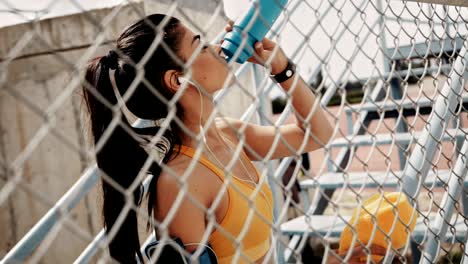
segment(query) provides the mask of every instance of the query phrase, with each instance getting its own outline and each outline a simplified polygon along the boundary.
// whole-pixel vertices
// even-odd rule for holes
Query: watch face
[[[287,70],[286,75],[286,77],[291,77],[293,73],[292,74],[292,70]]]

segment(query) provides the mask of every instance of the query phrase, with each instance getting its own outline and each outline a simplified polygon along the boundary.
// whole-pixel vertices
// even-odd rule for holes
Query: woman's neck
[[[215,122],[215,118],[217,114],[214,106],[212,102],[206,99],[204,99],[202,108],[199,104],[193,104],[191,108],[186,110],[184,114],[184,118],[183,122],[187,129],[191,132],[192,136],[185,132],[186,135],[183,139],[183,144],[190,146],[195,147],[199,144],[196,137],[198,136],[198,139],[203,142],[203,141],[210,146],[216,146],[222,142],[222,138],[218,129]],[[204,138],[200,133],[203,128]]]

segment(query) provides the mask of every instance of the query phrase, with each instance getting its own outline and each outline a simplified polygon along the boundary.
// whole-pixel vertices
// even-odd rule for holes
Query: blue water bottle
[[[243,63],[253,55],[255,42],[262,40],[270,29],[284,8],[288,0],[252,0],[248,9],[245,14],[235,21],[232,31],[227,33],[224,38],[224,41],[221,46],[228,62],[230,62],[234,56],[236,58],[236,62]],[[245,32],[246,42],[242,47],[242,50],[238,52],[243,39],[243,32]]]

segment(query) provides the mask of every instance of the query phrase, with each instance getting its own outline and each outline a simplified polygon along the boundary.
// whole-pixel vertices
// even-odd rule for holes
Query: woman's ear
[[[178,77],[179,73],[178,71],[174,70],[169,70],[164,73],[164,81],[166,86],[173,92],[177,92],[180,86],[180,84],[177,77]]]

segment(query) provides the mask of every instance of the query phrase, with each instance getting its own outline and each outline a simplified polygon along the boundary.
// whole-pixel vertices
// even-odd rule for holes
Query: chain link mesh
[[[196,144],[195,155],[182,171],[162,163],[163,171],[174,178],[180,191],[164,219],[160,222],[146,213],[145,206],[136,207],[133,193],[143,184],[146,193],[150,179],[146,173],[154,160],[161,160],[159,152],[152,152],[135,181],[125,189],[110,176],[96,171],[95,156],[105,145],[116,127],[121,127],[133,136],[132,130],[122,122],[125,102],[132,96],[136,86],[130,87],[116,105],[108,101],[90,84],[84,85],[99,101],[114,112],[113,120],[95,147],[88,143],[89,123],[80,93],[84,67],[89,60],[114,48],[119,32],[134,21],[161,10],[182,20],[184,25],[201,34],[203,43],[219,37],[228,21],[221,1],[161,1],[125,2],[111,8],[89,11],[84,2],[67,1],[78,14],[43,19],[55,12],[65,1],[51,1],[39,9],[32,9],[26,4],[0,0],[0,14],[20,24],[0,28],[0,116],[0,204],[4,233],[0,243],[5,262],[110,262],[107,246],[117,229],[112,229],[106,237],[101,229],[99,178],[126,196],[126,203],[114,227],[119,227],[130,210],[137,211],[143,247],[153,240],[176,247],[168,228],[182,203],[187,199],[206,214],[206,230],[200,243],[207,244],[213,231],[220,230],[236,247],[233,262],[251,262],[241,246],[254,218],[259,218],[271,227],[271,245],[262,262],[311,263],[321,261],[349,262],[353,257],[352,249],[339,253],[337,249],[343,229],[348,228],[355,239],[361,232],[351,220],[352,212],[368,214],[371,223],[369,243],[353,239],[352,246],[363,246],[364,257],[371,254],[371,246],[378,235],[384,233],[385,241],[389,242],[399,223],[410,233],[410,225],[398,217],[398,208],[393,205],[392,211],[397,217],[390,225],[390,233],[377,224],[379,213],[364,206],[369,197],[380,193],[379,204],[390,202],[383,194],[390,191],[405,191],[406,178],[415,170],[415,180],[425,181],[408,198],[417,210],[410,216],[418,221],[403,248],[388,247],[383,261],[413,262],[421,259],[428,262],[459,263],[464,255],[467,227],[466,158],[467,138],[466,131],[468,95],[464,80],[467,76],[466,57],[459,59],[464,67],[457,68],[455,62],[466,44],[468,9],[462,7],[399,1],[360,0],[290,1],[269,36],[280,45],[317,96],[309,116],[303,118],[291,104],[291,95],[271,82],[267,69],[249,64],[227,66],[234,84],[215,95],[215,106],[205,125],[217,124],[216,119],[226,125],[233,117],[275,128],[296,122],[307,124],[321,106],[333,126],[332,139],[318,150],[303,154],[308,138],[319,141],[308,126],[300,147],[286,146],[292,158],[270,161],[274,149],[288,142],[281,133],[277,133],[267,153],[256,164],[260,182],[267,181],[274,194],[274,204],[270,205],[275,219],[270,221],[257,211],[254,201],[265,194],[258,185],[250,196],[237,189],[232,174],[242,161],[242,153],[255,151],[247,143],[247,125],[227,127],[239,142],[229,149],[230,158],[214,155],[204,141],[203,133],[195,134],[187,126],[181,128]],[[188,178],[199,169],[201,155],[206,156],[225,173],[226,178],[208,208],[189,191]],[[240,234],[229,234],[217,219],[217,210],[229,190],[248,202],[248,213]],[[203,51],[200,47],[184,64],[160,38],[155,38],[143,61],[130,63],[137,73],[134,82],[146,84],[157,98],[162,94],[145,77],[142,67],[156,48],[165,48],[184,70],[191,71],[193,60]],[[176,118],[176,106],[181,96],[176,96],[167,103],[168,113],[157,134],[144,143],[152,146],[161,141],[168,124]],[[158,234],[144,232],[144,224],[151,222]],[[205,248],[199,247],[193,254],[183,253],[194,261]],[[162,247],[158,245],[150,258],[154,263],[160,255]],[[435,111],[439,104],[445,103],[445,112]],[[428,165],[412,164],[418,158]],[[432,134],[436,126],[441,132],[440,136]],[[435,241],[437,253],[428,246]],[[455,94],[455,105],[451,105],[451,94]],[[145,124],[133,118],[137,127]],[[402,192],[397,201],[406,197]]]

